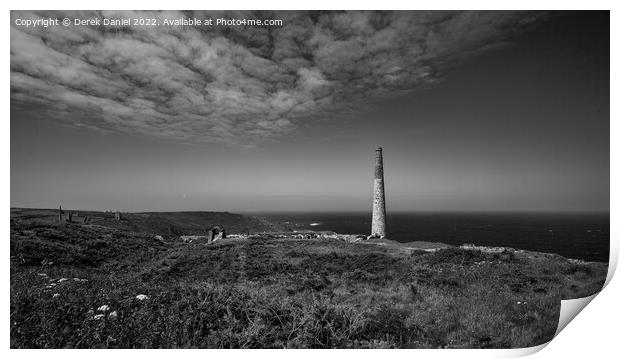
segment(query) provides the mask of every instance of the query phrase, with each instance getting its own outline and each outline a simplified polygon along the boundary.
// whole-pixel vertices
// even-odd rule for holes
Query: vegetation
[[[11,348],[445,348],[508,348],[532,346],[551,340],[556,328],[561,298],[590,295],[602,287],[607,268],[607,264],[575,262],[559,256],[509,250],[490,252],[477,249],[449,248],[432,252],[366,242],[350,243],[334,240],[292,240],[255,236],[250,239],[224,240],[211,245],[183,243],[159,239],[152,234],[92,225],[58,224],[13,220],[11,226]]]
[[[279,225],[269,222],[263,218],[226,212],[157,212],[121,213],[122,221],[116,221],[114,212],[79,211],[64,209],[65,214],[79,214],[80,217],[89,219],[88,223],[123,230],[137,232],[147,232],[163,236],[165,238],[172,238],[181,235],[194,235],[205,234],[208,229],[216,224],[224,227],[228,233],[250,233],[274,231],[282,231],[287,229]],[[18,221],[36,222],[41,225],[54,224],[58,219],[58,209],[39,209],[11,208],[11,219]]]

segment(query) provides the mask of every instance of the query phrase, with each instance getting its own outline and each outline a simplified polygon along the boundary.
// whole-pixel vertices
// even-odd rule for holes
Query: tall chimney
[[[382,148],[380,147],[375,150],[375,171],[374,180],[373,203],[372,220],[371,237],[386,238],[386,210],[385,203],[384,182],[383,165]]]

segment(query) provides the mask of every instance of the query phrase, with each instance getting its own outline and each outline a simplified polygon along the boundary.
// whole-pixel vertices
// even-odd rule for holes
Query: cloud
[[[174,11],[158,12],[65,12],[51,11],[34,12],[12,11],[11,16],[11,98],[13,106],[44,108],[54,119],[77,126],[108,131],[122,131],[177,140],[250,145],[277,138],[295,130],[301,121],[316,120],[353,108],[364,100],[410,91],[440,80],[447,68],[490,47],[503,43],[513,34],[536,19],[537,13],[492,11],[478,12],[412,12],[408,11],[386,12],[355,11],[351,12],[178,12]],[[15,25],[15,19],[40,19],[49,18],[124,18],[133,17],[165,19],[196,18],[283,19],[283,26],[259,27],[184,27],[180,26],[134,27],[113,27],[61,26],[30,28]]]

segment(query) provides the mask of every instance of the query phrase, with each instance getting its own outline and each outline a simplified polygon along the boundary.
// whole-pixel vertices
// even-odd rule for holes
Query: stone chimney
[[[382,148],[380,147],[375,150],[375,171],[374,180],[373,201],[372,218],[371,237],[386,238],[386,209],[385,204],[384,181],[383,165]]]

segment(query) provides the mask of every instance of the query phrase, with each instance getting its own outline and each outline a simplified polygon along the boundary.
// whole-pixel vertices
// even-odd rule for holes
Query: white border
[[[267,10],[340,10],[344,9],[357,10],[607,10],[616,8],[615,1],[607,0],[593,0],[585,1],[567,0],[563,1],[543,0],[502,1],[480,0],[459,1],[455,0],[415,1],[391,0],[372,1],[364,0],[314,0],[308,1],[264,0],[259,2],[248,0],[236,0],[207,2],[194,0],[162,1],[135,0],[130,3],[122,0],[109,0],[98,2],[92,1],[87,3],[76,0],[62,0],[53,2],[38,0],[23,0],[7,8],[17,10],[42,9],[66,10],[70,9],[81,10],[87,9],[98,10],[124,9],[147,10],[176,10],[195,9],[218,10],[256,9]]]
[[[417,2],[386,0],[374,2],[319,0],[300,2],[266,0],[259,2],[231,0],[222,2],[188,1],[171,1],[167,2],[106,0],[101,2],[65,1],[20,1],[12,4],[15,9],[211,9],[270,9],[277,10],[300,9],[414,9],[418,10],[439,9],[483,9],[584,10],[611,9],[611,38],[617,41],[611,41],[611,110],[610,114],[611,132],[611,184],[618,181],[619,130],[614,96],[618,81],[617,66],[618,50],[617,1],[559,1],[537,0],[507,1],[435,1]],[[538,355],[542,357],[575,357],[579,356],[608,357],[617,352],[618,308],[620,288],[616,281],[609,284],[599,296]],[[303,350],[294,352],[277,350],[246,351],[186,350],[179,354],[185,356],[234,356],[287,357],[292,356],[313,359],[317,356],[331,356],[352,355],[362,357],[388,356],[407,357],[418,355],[443,358],[456,356],[470,358],[519,356],[538,351],[542,347],[523,350],[418,350],[414,352],[403,350],[363,350],[347,351]],[[153,350],[137,352],[128,350],[104,351],[91,350],[87,352],[71,350],[39,351],[9,350],[9,310],[10,304],[9,289],[9,242],[10,174],[2,177],[3,183],[2,199],[5,204],[3,208],[5,220],[1,222],[5,245],[2,259],[5,270],[5,278],[1,284],[4,308],[2,312],[2,348],[12,356],[32,356],[59,357],[88,355],[96,357],[145,355],[162,358],[178,353],[167,350]],[[1,31],[6,53],[3,58],[4,66],[3,111],[5,119],[2,123],[2,167],[10,170],[10,86],[9,71],[10,57],[8,49],[10,43],[9,22],[10,13],[8,8],[3,17],[6,22]],[[618,253],[618,213],[619,195],[611,186],[611,251],[609,280],[615,271]]]

